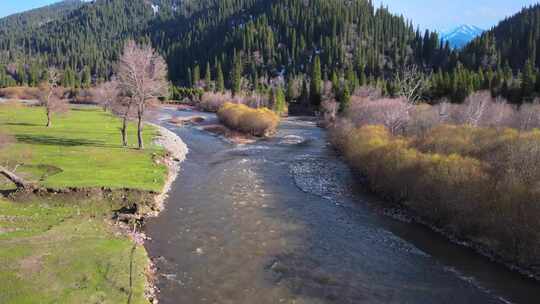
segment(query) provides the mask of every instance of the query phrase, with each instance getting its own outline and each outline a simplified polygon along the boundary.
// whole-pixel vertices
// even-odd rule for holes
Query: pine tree
[[[273,104],[273,110],[280,115],[284,114],[286,110],[286,104],[285,95],[282,87],[278,85],[278,87],[274,89]]]
[[[311,86],[310,90],[311,98],[311,104],[316,107],[320,106],[322,99],[322,79],[321,64],[320,57],[317,55],[314,60],[311,73]]]
[[[210,92],[212,80],[211,71],[210,63],[208,61],[206,65],[205,78],[205,89]]]
[[[351,100],[351,95],[350,90],[348,85],[345,85],[342,90],[341,95],[339,99],[340,106],[339,109],[340,112],[344,112],[349,108]]]
[[[193,76],[192,85],[194,86],[198,86],[201,78],[200,73],[200,66],[198,64],[194,66],[193,72]]]
[[[296,98],[295,83],[293,77],[289,76],[287,83],[287,94],[286,98],[288,102],[294,102],[295,98]]]
[[[86,66],[83,70],[83,72],[81,78],[81,87],[84,88],[88,88],[91,86],[91,82],[92,82],[90,69],[87,67]]]
[[[235,54],[234,67],[233,66],[232,77],[232,91],[235,96],[241,92],[242,79],[243,69],[241,58]]]
[[[221,65],[221,63],[218,63],[217,66],[217,72],[216,70],[217,76],[217,84],[216,84],[218,93],[219,92],[223,92],[225,91],[225,87],[223,71]]]
[[[532,60],[527,60],[521,79],[521,93],[524,100],[531,101],[534,97],[534,92],[536,84],[536,72]]]

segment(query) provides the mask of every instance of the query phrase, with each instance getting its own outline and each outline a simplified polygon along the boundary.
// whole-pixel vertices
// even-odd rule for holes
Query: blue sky
[[[27,10],[34,8],[39,7],[58,2],[58,0],[0,0],[0,17],[6,16],[15,13]]]
[[[482,28],[487,29],[495,25],[498,21],[519,11],[522,7],[537,3],[539,0],[373,0],[378,7],[382,2],[389,7],[395,13],[402,14],[407,18],[412,20],[422,28],[427,28],[435,30],[446,30],[461,24],[469,24],[478,26]],[[57,0],[0,0],[0,17],[37,7],[57,2]]]
[[[408,19],[419,25],[423,29],[427,28],[442,31],[450,29],[458,25],[465,24],[475,25],[484,29],[488,29],[497,24],[499,21],[520,11],[522,7],[538,3],[540,0],[373,0],[377,7],[382,3],[388,6],[392,12],[402,14]]]

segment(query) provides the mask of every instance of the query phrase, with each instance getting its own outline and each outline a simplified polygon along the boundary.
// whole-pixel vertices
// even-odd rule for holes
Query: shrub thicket
[[[527,267],[540,264],[540,146],[540,130],[533,128],[540,119],[535,113],[540,113],[539,106],[533,104],[521,109],[513,108],[499,100],[491,100],[486,94],[475,94],[463,105],[440,104],[436,106],[422,105],[405,106],[406,100],[354,100],[348,113],[342,118],[331,124],[330,136],[334,144],[344,155],[352,167],[367,177],[369,187],[375,192],[388,199],[405,205],[436,225],[460,236],[476,241],[507,259]]]
[[[238,131],[256,136],[267,136],[275,131],[279,123],[280,119],[278,115],[272,111],[266,108],[254,109],[242,104],[225,103],[218,112],[217,114],[221,122],[230,128]]]
[[[8,88],[4,88],[0,89],[0,97],[11,99],[28,100],[35,100],[39,98],[40,93],[38,88],[32,87],[6,87]]]

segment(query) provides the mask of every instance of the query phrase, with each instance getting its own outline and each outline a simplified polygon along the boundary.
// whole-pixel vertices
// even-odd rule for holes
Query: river
[[[341,303],[540,303],[540,284],[524,278],[462,247],[452,244],[439,235],[422,226],[392,219],[381,214],[377,199],[363,192],[349,170],[327,143],[325,131],[316,127],[314,120],[291,117],[282,123],[275,138],[249,145],[237,146],[195,127],[178,128],[165,122],[169,117],[195,114],[164,109],[162,124],[179,135],[189,147],[190,152],[172,189],[165,209],[159,217],[149,220],[144,229],[150,238],[147,247],[158,268],[159,303],[195,304],[200,303],[269,304],[274,303]],[[195,113],[213,121],[214,114]]]

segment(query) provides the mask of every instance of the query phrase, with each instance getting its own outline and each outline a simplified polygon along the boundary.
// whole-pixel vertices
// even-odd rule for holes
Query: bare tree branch
[[[428,79],[430,78],[415,65],[411,66],[406,66],[400,71],[396,74],[395,80],[397,91],[397,96],[404,98],[411,104],[416,104],[422,99],[422,95],[428,85]]]

